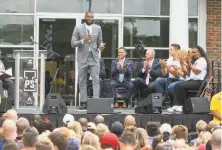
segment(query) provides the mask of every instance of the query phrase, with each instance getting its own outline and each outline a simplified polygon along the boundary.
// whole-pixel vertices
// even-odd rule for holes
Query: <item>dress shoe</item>
[[[81,102],[80,110],[81,108],[81,110],[86,109],[87,109],[87,102]]]
[[[114,108],[119,108],[119,104],[117,103],[115,103],[114,106]]]
[[[127,104],[125,102],[122,104],[122,108],[127,108]]]

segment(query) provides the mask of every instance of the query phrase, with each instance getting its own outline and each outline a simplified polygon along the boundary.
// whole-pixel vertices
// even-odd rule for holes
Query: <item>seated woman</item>
[[[188,65],[190,60],[192,59],[192,55],[191,57],[190,54],[188,54],[187,50],[181,49],[178,51],[177,52],[177,56],[176,56],[178,61],[179,61],[181,66],[180,68],[176,67],[175,68],[177,73],[178,79],[173,81],[173,82],[168,79],[169,80],[168,83],[168,92],[169,90],[171,100],[173,100],[174,99],[175,87],[176,84],[183,81],[189,77],[190,73],[189,65]],[[173,103],[173,105],[178,105],[177,103]],[[175,100],[174,102],[176,102]]]
[[[182,111],[182,107],[185,102],[186,98],[187,90],[198,90],[200,87],[202,82],[209,71],[209,65],[207,56],[203,48],[199,46],[196,46],[196,47],[192,49],[193,59],[195,59],[194,63],[192,65],[192,61],[191,58],[188,64],[190,68],[190,74],[189,78],[185,79],[187,80],[176,84],[175,87],[175,93],[174,104],[178,104],[180,109],[178,109],[178,107],[171,108],[171,109],[175,109],[181,111]]]

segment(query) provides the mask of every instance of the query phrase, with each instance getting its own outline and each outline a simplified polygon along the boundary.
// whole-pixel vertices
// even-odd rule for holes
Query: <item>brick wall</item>
[[[207,27],[206,36],[207,52],[209,59],[220,59],[221,57],[221,0],[207,0]]]

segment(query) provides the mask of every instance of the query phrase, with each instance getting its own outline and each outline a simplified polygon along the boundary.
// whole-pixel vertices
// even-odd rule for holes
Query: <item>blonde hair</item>
[[[195,146],[198,146],[202,144],[206,144],[210,139],[211,141],[212,135],[211,133],[207,131],[202,131],[204,132],[201,132],[199,137],[197,139],[197,145]]]
[[[99,141],[100,141],[102,137],[105,133],[109,133],[109,129],[108,128],[105,124],[101,123],[99,123],[96,128],[96,130],[95,134],[99,137]]]
[[[81,144],[84,145],[90,145],[96,148],[96,149],[100,149],[100,147],[101,149],[99,140],[98,136],[95,135],[91,133],[92,134],[88,133],[86,134],[85,134],[82,140]]]
[[[145,129],[141,128],[137,128],[136,131],[135,136],[139,143],[140,147],[141,148],[145,147],[148,143],[147,138],[148,140],[148,135]]]
[[[72,121],[68,123],[67,128],[73,130],[74,131],[77,138],[81,138],[83,132],[82,131],[82,127],[80,123],[76,121]]]
[[[188,53],[187,50],[183,49],[179,49],[181,50],[178,50],[176,55],[178,60],[181,61],[179,60],[184,60],[187,56]]]
[[[196,124],[196,131],[199,135],[202,131],[206,131],[207,127],[207,123],[205,121],[201,120],[199,120]]]

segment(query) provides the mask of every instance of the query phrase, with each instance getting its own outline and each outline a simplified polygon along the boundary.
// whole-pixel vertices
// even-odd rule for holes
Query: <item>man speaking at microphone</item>
[[[77,51],[78,73],[78,80],[80,93],[81,109],[86,109],[87,107],[87,76],[88,70],[89,68],[90,75],[92,79],[93,89],[93,97],[95,98],[99,98],[100,90],[99,74],[100,72],[100,50],[101,52],[104,50],[105,46],[102,39],[102,32],[101,27],[93,23],[94,16],[93,12],[89,11],[88,10],[85,14],[85,23],[75,27],[73,33],[71,41],[71,46],[74,48],[78,47]]]

